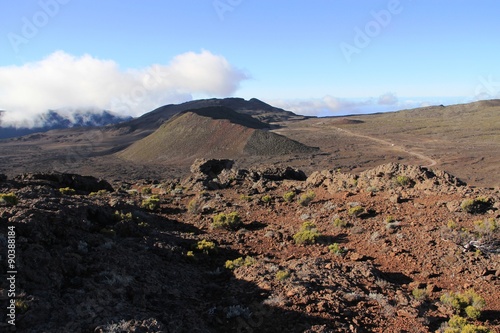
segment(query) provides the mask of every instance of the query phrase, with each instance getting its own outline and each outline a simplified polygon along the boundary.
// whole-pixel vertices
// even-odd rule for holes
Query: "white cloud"
[[[398,103],[398,99],[396,95],[392,93],[387,93],[380,96],[379,96],[378,100],[378,104],[381,105],[397,105]]]
[[[175,56],[168,65],[153,65],[147,68],[122,70],[115,61],[98,59],[88,55],[77,57],[61,51],[57,51],[41,61],[26,64],[22,66],[12,66],[0,67],[0,108],[7,111],[2,119],[3,123],[15,124],[21,122],[29,122],[33,117],[50,109],[73,108],[84,108],[107,109],[125,115],[137,116],[167,103],[177,103],[192,99],[192,95],[213,96],[225,96],[233,94],[239,87],[240,82],[249,77],[231,64],[223,57],[204,50],[199,53],[190,52]]]

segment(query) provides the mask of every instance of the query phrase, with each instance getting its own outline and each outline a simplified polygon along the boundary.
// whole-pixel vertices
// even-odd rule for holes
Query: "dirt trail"
[[[422,166],[426,167],[431,167],[437,165],[437,161],[426,155],[409,150],[402,146],[395,145],[395,144],[389,141],[382,139],[370,136],[357,133],[344,129],[337,127],[333,127],[341,132],[345,133],[349,135],[367,139],[373,141],[377,142],[384,145],[390,146],[394,150],[406,153],[407,154],[412,155],[422,160],[429,162],[430,163]]]

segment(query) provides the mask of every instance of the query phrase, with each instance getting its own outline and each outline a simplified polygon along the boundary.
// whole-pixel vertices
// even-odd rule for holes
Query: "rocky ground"
[[[90,177],[64,174],[27,174],[13,178],[0,177],[0,193],[13,195],[0,198],[1,247],[7,249],[9,227],[15,227],[16,253],[16,328],[7,323],[8,286],[6,275],[1,278],[1,330],[8,332],[92,332],[443,332],[454,314],[466,315],[452,308],[442,297],[448,293],[464,293],[471,290],[484,300],[480,316],[467,319],[467,325],[483,326],[493,332],[500,332],[500,191],[470,187],[448,173],[426,168],[390,163],[354,175],[337,170],[318,171],[307,176],[299,170],[281,167],[238,170],[230,160],[197,160],[185,179],[110,183]],[[5,250],[2,254],[3,271],[7,271]]]

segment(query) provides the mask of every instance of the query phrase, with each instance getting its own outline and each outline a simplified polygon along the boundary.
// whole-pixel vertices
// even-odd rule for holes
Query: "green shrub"
[[[266,204],[271,202],[272,201],[272,197],[269,195],[263,195],[265,196],[261,197],[261,201],[264,203],[266,203]]]
[[[241,224],[241,219],[238,213],[236,212],[231,212],[233,213],[225,214],[227,213],[222,213],[218,214],[213,217],[212,227],[219,229],[236,230]]]
[[[160,199],[157,195],[153,195],[148,198],[143,200],[141,204],[141,207],[152,211],[157,210],[160,206]]]
[[[145,188],[142,188],[141,192],[142,194],[146,194],[147,195],[152,194],[152,188],[148,187],[143,187]]]
[[[107,190],[100,190],[96,192],[93,192],[89,193],[89,196],[93,197],[94,196],[103,196],[109,193],[108,192]]]
[[[464,200],[461,204],[461,207],[463,211],[471,214],[478,214],[486,212],[490,207],[491,206],[491,202],[489,198],[483,197],[479,197],[475,199],[468,199]]]
[[[489,329],[483,326],[478,326],[471,324],[469,324],[465,318],[455,315],[448,321],[448,327],[444,331],[444,333],[492,333]]]
[[[364,211],[365,211],[363,207],[358,205],[358,206],[351,207],[348,211],[348,213],[349,215],[357,217],[364,213]]]
[[[114,212],[113,216],[114,220],[119,221],[131,221],[133,220],[133,216],[131,212],[127,213],[123,213],[122,211],[118,211],[118,210]]]
[[[199,240],[195,246],[195,249],[205,254],[209,254],[215,252],[216,252],[216,246],[214,242],[208,241],[204,239],[203,238],[200,242]]]
[[[287,270],[279,270],[275,275],[277,280],[282,281],[288,279],[290,276],[290,272]]]
[[[249,256],[245,257],[247,258],[240,257],[234,260],[227,260],[225,264],[225,267],[228,269],[233,270],[239,267],[244,266],[249,267],[247,266],[252,266],[256,262],[254,258]]]
[[[337,218],[333,221],[333,225],[338,228],[346,228],[348,225],[349,224],[345,221],[339,218]]]
[[[473,290],[471,289],[461,293],[454,293],[452,292],[443,294],[440,299],[442,303],[452,308],[457,315],[466,315],[470,318],[475,319],[479,318],[481,313],[481,309],[486,305],[484,299]],[[468,316],[471,315],[472,317]]]
[[[495,219],[493,218],[488,218],[490,219],[481,220],[474,222],[475,227],[475,231],[481,235],[487,235],[492,233],[496,231],[498,227],[498,225]]]
[[[296,244],[314,244],[320,236],[321,236],[316,227],[314,223],[306,221],[302,225],[299,231],[293,237],[294,240]]]
[[[315,193],[312,191],[310,191],[301,195],[298,201],[301,206],[308,206],[312,201],[315,197]]]
[[[283,196],[283,199],[287,202],[292,202],[294,199],[296,195],[295,192],[292,191],[288,191],[290,192],[286,192]]]
[[[385,223],[388,224],[392,223],[396,221],[394,217],[390,215],[385,218]]]
[[[18,200],[17,196],[13,193],[6,193],[8,194],[1,193],[0,196],[0,204],[2,204],[10,206],[14,206],[18,204]]]
[[[416,288],[412,290],[412,294],[415,299],[418,300],[425,300],[427,297],[427,293],[426,289]]]
[[[112,237],[114,237],[116,235],[116,231],[114,229],[110,228],[102,228],[101,230],[100,228],[100,233],[107,236]]]
[[[457,229],[458,226],[457,226],[456,222],[450,219],[447,223],[447,225],[448,229],[453,230]]]
[[[253,197],[248,195],[243,194],[240,196],[240,200],[246,201],[247,202],[251,202],[253,199]]]
[[[16,299],[15,302],[15,308],[22,313],[25,313],[29,308],[28,303],[22,299]]]
[[[411,184],[411,179],[409,177],[401,175],[400,175],[396,177],[396,184],[400,186],[407,186]]]
[[[76,191],[74,189],[67,187],[63,188],[60,188],[59,191],[61,194],[66,195],[72,195],[76,193]]]
[[[329,244],[328,248],[330,252],[336,255],[341,255],[345,253],[346,252],[345,248],[343,248],[337,243],[335,243],[330,245]]]

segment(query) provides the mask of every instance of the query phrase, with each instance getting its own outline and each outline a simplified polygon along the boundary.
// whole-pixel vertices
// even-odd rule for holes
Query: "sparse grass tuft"
[[[314,244],[321,235],[320,234],[317,229],[315,224],[311,222],[305,221],[302,225],[299,231],[293,237],[294,240],[296,244]]]
[[[187,207],[187,211],[191,214],[195,214],[199,213],[201,204],[199,199],[195,198],[194,198],[188,202]]]
[[[241,225],[241,219],[238,213],[236,212],[232,212],[228,214],[224,213],[222,213],[218,214],[213,217],[212,227],[216,229],[220,229],[235,230]]]

